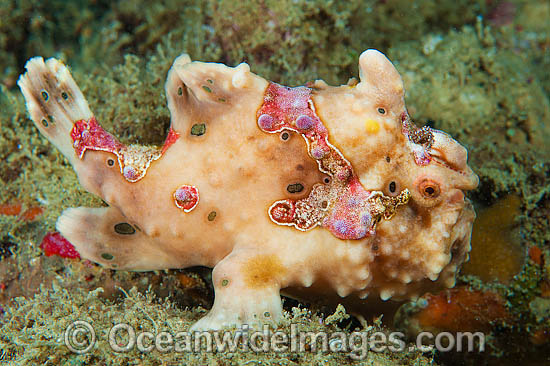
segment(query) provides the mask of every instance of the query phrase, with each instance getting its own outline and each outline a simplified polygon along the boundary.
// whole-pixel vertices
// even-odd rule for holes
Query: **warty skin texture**
[[[475,216],[472,206],[462,192],[477,187],[477,177],[466,164],[466,150],[443,132],[430,130],[428,140],[410,137],[415,129],[405,109],[403,82],[391,62],[377,50],[367,50],[359,57],[360,81],[337,87],[318,81],[301,90],[310,95],[306,108],[317,116],[328,132],[328,142],[343,158],[341,163],[352,168],[362,192],[378,192],[388,198],[406,191],[408,200],[396,207],[392,219],[379,221],[371,232],[356,239],[339,239],[322,224],[305,231],[275,223],[267,212],[276,201],[306,199],[314,187],[335,187],[339,179],[312,157],[309,151],[311,143],[299,131],[288,129],[270,134],[259,127],[257,114],[265,102],[269,82],[251,72],[247,64],[231,68],[221,64],[192,62],[186,54],[176,59],[168,75],[166,90],[172,121],[170,143],[157,150],[122,147],[103,135],[100,141],[89,139],[93,115],[67,68],[55,59],[32,58],[27,64],[27,72],[18,80],[31,117],[39,129],[71,162],[84,188],[102,198],[110,206],[102,208],[68,208],[57,221],[57,229],[74,244],[81,256],[110,268],[129,270],[153,270],[201,265],[212,267],[216,301],[209,313],[194,325],[193,329],[213,329],[242,324],[257,325],[279,321],[282,315],[280,291],[286,289],[322,294],[336,292],[339,296],[359,299],[376,296],[384,300],[413,298],[431,289],[454,285],[455,274],[469,252],[471,228]],[[198,203],[188,210],[183,211],[185,193],[198,190]],[[343,196],[327,196],[327,206],[315,212],[327,216]],[[128,179],[129,168],[142,169],[143,174],[136,180]],[[300,192],[289,193],[288,186],[298,182],[304,187]],[[375,219],[374,206],[367,204],[367,217]],[[175,193],[181,186],[179,206],[175,202]],[[121,222],[131,225],[130,230],[119,230]],[[349,182],[346,177],[338,182],[345,187]],[[78,153],[87,142],[81,159]]]

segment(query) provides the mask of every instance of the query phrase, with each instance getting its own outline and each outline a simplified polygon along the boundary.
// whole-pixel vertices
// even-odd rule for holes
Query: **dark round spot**
[[[389,164],[391,162],[391,158],[388,156],[386,156],[386,160]]]
[[[214,81],[210,79],[207,79],[207,82],[211,84],[213,84]]]
[[[134,227],[127,223],[123,222],[115,225],[114,228],[115,232],[122,235],[130,235],[135,234],[136,231]]]
[[[324,210],[325,209],[328,207],[328,201],[322,201],[321,206]]]
[[[207,219],[208,217],[208,221],[212,221],[216,218],[217,214],[216,211],[211,211],[208,216]]]
[[[177,91],[177,93],[180,97],[183,93],[183,88],[180,86]]]
[[[389,190],[391,193],[395,193],[396,191],[396,185],[395,181],[391,181],[393,182],[390,182],[389,186]]]
[[[191,129],[191,135],[195,136],[199,136],[204,135],[206,131],[206,127],[205,123],[202,123],[198,124],[194,124]]]
[[[107,161],[107,165],[111,167],[112,166],[116,163],[115,162],[113,159],[108,159]]]
[[[44,117],[41,121],[41,122],[44,127],[48,127],[48,122]]]
[[[41,93],[42,96],[45,101],[48,101],[49,97],[49,94],[45,91],[43,90]]]
[[[267,310],[265,313],[264,311],[264,317],[267,317],[265,318],[270,317],[270,314]]]
[[[280,136],[280,138],[284,141],[288,140],[290,138],[290,134],[287,132],[283,132]]]
[[[287,191],[290,193],[298,193],[302,191],[303,191],[304,187],[301,183],[296,183],[292,184],[289,184],[287,187]]]
[[[325,177],[323,180],[325,184],[329,184],[331,181],[332,180],[328,177]]]
[[[225,287],[226,286],[229,284],[229,280],[227,279],[223,279],[221,283],[221,285]]]
[[[212,92],[211,88],[205,85],[201,87],[207,92],[210,93]]]
[[[67,100],[68,98],[68,94],[66,92],[62,92],[61,95],[64,100]]]
[[[108,253],[102,253],[101,256],[103,259],[108,260],[109,260],[109,261],[114,259],[114,256],[112,254]]]
[[[380,108],[377,109],[378,113],[379,113],[383,115],[387,112],[386,111],[385,109],[380,107]]]
[[[435,188],[430,186],[431,187],[426,187],[424,190],[427,195],[431,196],[435,194]]]

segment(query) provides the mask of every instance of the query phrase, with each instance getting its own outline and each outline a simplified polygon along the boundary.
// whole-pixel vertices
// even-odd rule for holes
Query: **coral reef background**
[[[331,1],[270,0],[241,2],[220,0],[107,1],[101,0],[54,1],[0,0],[0,274],[0,349],[18,364],[160,364],[172,360],[201,364],[239,364],[253,360],[267,364],[352,364],[346,354],[280,354],[186,355],[129,353],[120,355],[105,349],[86,355],[71,354],[59,340],[66,325],[75,319],[89,319],[105,329],[121,320],[167,324],[168,329],[184,329],[211,305],[212,295],[207,269],[146,273],[113,272],[80,260],[45,256],[39,245],[46,233],[55,230],[55,220],[65,207],[101,205],[101,201],[81,189],[69,164],[35,128],[28,118],[16,81],[27,59],[36,55],[61,58],[68,64],[102,125],[126,142],[162,144],[170,122],[163,88],[167,71],[175,57],[185,51],[195,60],[222,62],[232,66],[248,61],[253,72],[277,82],[298,86],[319,77],[332,84],[344,84],[350,75],[357,75],[357,59],[362,50],[375,47],[388,55],[404,78],[409,112],[417,124],[442,129],[467,146],[472,167],[480,178],[480,187],[471,195],[478,212],[472,243],[471,261],[463,268],[455,290],[427,296],[400,309],[394,325],[412,335],[418,328],[453,331],[469,326],[482,328],[489,334],[487,351],[482,354],[432,353],[381,354],[369,353],[369,362],[384,364],[511,364],[521,360],[534,366],[550,359],[550,144],[550,4],[545,1],[454,0],[450,1],[405,0]],[[333,311],[289,300],[284,303],[291,320],[313,330],[363,327],[357,318],[342,319],[332,324],[321,320]],[[464,319],[458,324],[445,318],[447,314]]]

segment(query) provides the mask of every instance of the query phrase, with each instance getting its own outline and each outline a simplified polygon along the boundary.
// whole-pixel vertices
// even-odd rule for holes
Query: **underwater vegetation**
[[[550,155],[548,141],[550,130],[550,28],[550,5],[543,1],[354,1],[342,2],[320,1],[239,2],[221,1],[109,1],[41,2],[6,0],[0,2],[0,66],[2,90],[0,97],[0,184],[2,195],[0,203],[0,349],[15,355],[16,364],[63,363],[116,364],[138,360],[145,364],[161,364],[175,355],[130,353],[118,355],[108,351],[105,343],[93,355],[73,355],[57,340],[70,320],[89,319],[103,329],[120,320],[166,324],[168,329],[186,329],[211,307],[213,298],[209,272],[201,268],[191,270],[142,273],[105,270],[86,261],[47,255],[40,245],[55,228],[55,221],[65,207],[102,206],[102,201],[82,190],[70,165],[30,122],[16,82],[27,59],[36,55],[59,58],[72,67],[72,73],[104,128],[122,141],[162,145],[170,123],[163,85],[173,58],[186,51],[195,60],[223,62],[231,66],[246,61],[257,75],[289,85],[300,85],[319,77],[331,84],[344,84],[351,73],[357,75],[356,61],[362,49],[377,48],[388,55],[404,79],[408,111],[418,125],[428,125],[448,132],[467,147],[470,166],[480,178],[480,186],[471,195],[479,218],[475,222],[470,263],[465,266],[454,289],[424,296],[418,302],[404,305],[400,324],[420,324],[442,330],[463,329],[455,317],[471,321],[471,313],[482,316],[468,327],[481,327],[489,333],[487,350],[481,359],[473,355],[410,352],[406,354],[369,353],[369,361],[385,364],[451,364],[470,363],[514,364],[521,360],[534,365],[546,362],[550,356],[550,231]],[[285,301],[286,316],[310,330],[365,327],[354,317],[327,325],[321,320],[333,312],[305,303],[300,305],[290,300]],[[255,360],[275,364],[275,355],[237,354],[231,355],[184,355],[186,363],[239,364]],[[347,364],[353,362],[344,354],[287,354],[285,364]],[[411,335],[418,329],[407,327]]]

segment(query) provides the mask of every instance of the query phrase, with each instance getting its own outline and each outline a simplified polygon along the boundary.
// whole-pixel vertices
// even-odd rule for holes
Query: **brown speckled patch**
[[[258,288],[266,287],[273,284],[274,279],[281,279],[287,269],[282,264],[279,258],[275,255],[258,255],[248,260],[245,264],[242,269],[245,283],[248,287],[257,289]]]

